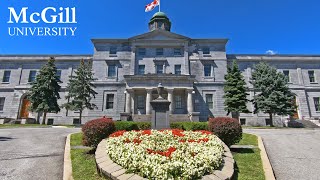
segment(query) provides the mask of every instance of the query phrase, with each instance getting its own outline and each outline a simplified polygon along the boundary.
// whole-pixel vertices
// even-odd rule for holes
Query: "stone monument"
[[[164,129],[168,129],[170,128],[169,115],[169,105],[172,103],[162,97],[163,91],[164,93],[164,88],[160,82],[157,88],[158,94],[158,98],[150,102],[150,103],[153,108],[152,115],[151,124],[152,129],[155,129],[159,130]]]

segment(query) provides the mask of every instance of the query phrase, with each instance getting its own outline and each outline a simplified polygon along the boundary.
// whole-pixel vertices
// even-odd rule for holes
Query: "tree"
[[[233,61],[233,63],[231,67],[229,66],[227,70],[227,75],[226,73],[225,78],[226,82],[224,86],[224,91],[225,95],[224,96],[225,100],[224,105],[226,106],[225,109],[227,112],[228,116],[231,112],[233,118],[239,119],[239,113],[247,113],[251,112],[247,109],[247,102],[249,101],[247,98],[247,92],[248,88],[246,87],[246,83],[243,76],[240,71],[236,61]]]
[[[62,87],[58,84],[61,83],[61,82],[57,76],[57,69],[55,65],[55,61],[54,57],[50,57],[50,58],[47,63],[41,68],[39,73],[36,77],[35,81],[32,84],[32,86],[29,92],[27,97],[31,104],[29,109],[33,112],[39,112],[37,113],[43,112],[43,119],[42,124],[45,124],[47,113],[57,113],[61,110],[57,102],[60,97],[59,93],[61,88]]]
[[[255,108],[255,113],[262,112],[269,114],[270,119],[271,123],[271,126],[273,126],[273,115],[293,115],[296,110],[296,106],[293,102],[295,98],[295,96],[290,90],[288,86],[288,79],[283,73],[277,72],[277,69],[265,63],[260,63],[255,66],[255,70],[252,74],[252,79],[251,84],[252,82],[255,92],[253,101]]]
[[[95,80],[93,76],[92,67],[92,62],[90,61],[89,60],[86,64],[84,60],[81,60],[80,65],[78,68],[75,72],[76,76],[70,76],[70,79],[66,89],[68,93],[66,97],[67,100],[68,98],[68,103],[64,104],[63,106],[68,110],[78,111],[80,112],[79,119],[81,125],[82,119],[82,114],[84,109],[88,109],[92,110],[98,107],[94,103],[90,103],[93,97],[94,99],[96,94],[98,93],[94,91],[95,86],[91,83]]]

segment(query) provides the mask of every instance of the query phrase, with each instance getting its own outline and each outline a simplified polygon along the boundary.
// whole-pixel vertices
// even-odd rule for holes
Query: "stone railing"
[[[126,169],[123,168],[111,160],[106,152],[106,140],[102,140],[99,144],[96,151],[95,155],[97,168],[100,174],[106,177],[110,178],[114,180],[148,180],[136,174],[131,173],[129,174],[126,173]],[[207,175],[202,178],[204,180],[227,180],[231,179],[234,173],[234,160],[230,150],[225,144],[223,144],[225,151],[223,157],[223,163],[219,169],[214,171],[213,174]]]

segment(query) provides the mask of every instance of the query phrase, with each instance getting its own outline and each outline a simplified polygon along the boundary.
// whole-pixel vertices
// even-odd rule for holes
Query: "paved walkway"
[[[320,130],[294,129],[283,129],[279,130],[271,129],[245,129],[244,132],[260,135],[263,139],[269,157],[275,173],[276,178],[279,180],[320,180]]]
[[[65,141],[66,137],[69,133],[81,131],[79,129],[65,128],[20,128],[18,129],[0,129],[0,179],[3,180],[61,180],[63,176],[63,160]]]

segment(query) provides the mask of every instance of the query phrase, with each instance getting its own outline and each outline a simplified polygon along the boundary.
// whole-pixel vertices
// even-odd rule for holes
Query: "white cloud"
[[[273,50],[268,50],[264,53],[269,55],[273,55],[277,54],[277,52]]]

